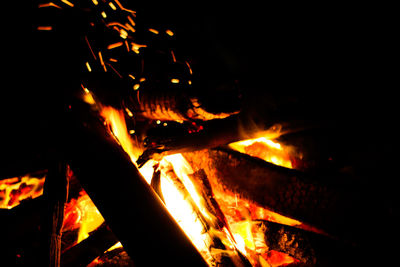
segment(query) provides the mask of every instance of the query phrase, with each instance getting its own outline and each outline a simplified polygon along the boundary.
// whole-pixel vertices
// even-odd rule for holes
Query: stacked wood
[[[66,143],[65,149],[68,162],[81,184],[103,216],[109,226],[123,245],[125,249],[138,266],[146,266],[151,265],[158,266],[163,265],[186,266],[206,266],[204,260],[174,220],[168,213],[159,198],[149,186],[129,157],[106,130],[102,122],[90,110],[87,106],[80,103],[72,104],[71,112],[66,119],[68,127],[66,133],[70,141]]]
[[[360,210],[365,211],[364,204],[359,194],[354,181],[342,175],[326,174],[310,174],[299,171],[278,166],[238,152],[227,149],[219,148],[220,149],[205,150],[194,152],[184,153],[184,157],[189,161],[195,170],[203,169],[208,176],[217,179],[215,184],[221,187],[221,190],[228,190],[239,195],[244,198],[270,210],[318,228],[332,235],[352,240],[351,232],[356,230],[356,226],[359,221]]]
[[[201,130],[190,132],[186,130],[173,134],[166,134],[165,132],[161,132],[158,134],[153,132],[148,138],[147,142],[147,148],[139,158],[137,163],[141,166],[147,161],[152,158],[159,159],[166,155],[178,153],[195,151],[209,148],[213,148],[245,139],[254,138],[258,136],[260,132],[272,134],[277,134],[281,131],[282,125],[272,123],[268,124],[262,124],[255,126],[254,124],[246,122],[245,119],[238,115],[234,115],[225,119],[217,119],[205,122],[200,125]]]

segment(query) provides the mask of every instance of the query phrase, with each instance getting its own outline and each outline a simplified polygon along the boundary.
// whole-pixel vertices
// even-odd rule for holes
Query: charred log
[[[168,213],[160,200],[146,182],[128,156],[105,129],[101,121],[90,112],[85,105],[78,103],[72,106],[72,110],[67,119],[68,123],[68,134],[71,140],[65,148],[70,165],[76,176],[101,213],[112,230],[121,242],[128,253],[138,266],[158,265],[201,266],[206,265],[202,257],[173,219]],[[155,250],[158,256],[154,257]]]
[[[265,230],[265,242],[269,249],[285,253],[300,261],[303,264],[307,264],[307,266],[314,266],[316,263],[316,258],[314,250],[309,240],[307,232],[296,228],[267,221],[259,222]]]
[[[61,246],[62,229],[64,217],[64,206],[68,197],[68,175],[67,177],[68,167],[64,161],[60,161],[52,164],[49,168],[44,189],[44,197],[46,201],[46,206],[44,210],[43,219],[41,230],[43,241],[42,249],[43,248],[42,262],[43,266],[47,266],[56,267],[60,266]]]
[[[275,134],[280,133],[282,126],[277,124],[264,124],[256,125],[246,122],[241,116],[232,116],[225,119],[208,121],[200,125],[200,129],[189,132],[185,129],[169,134],[162,131],[158,132],[154,131],[148,135],[147,148],[139,158],[137,162],[140,166],[150,159],[153,158],[160,159],[166,155],[178,153],[195,151],[208,148],[213,148],[248,138],[254,138],[262,131],[266,133]]]
[[[70,267],[81,266],[87,266],[91,262],[97,257],[102,255],[105,251],[118,242],[118,240],[109,228],[104,224],[97,229],[91,233],[89,237],[73,247],[64,252],[61,257],[61,266]]]
[[[362,223],[358,220],[366,216],[361,216],[366,209],[367,198],[360,198],[359,192],[356,187],[356,183],[344,176],[329,174],[312,175],[303,172],[274,165],[264,161],[238,152],[225,149],[216,149],[187,153],[183,155],[190,162],[195,169],[204,169],[208,177],[215,177],[222,188],[238,194],[242,197],[278,213],[301,221],[323,230],[333,235],[351,239],[356,237],[351,233],[357,230],[357,223]]]

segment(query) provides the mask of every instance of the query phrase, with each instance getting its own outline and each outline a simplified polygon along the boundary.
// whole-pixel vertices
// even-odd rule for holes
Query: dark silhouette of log
[[[59,267],[60,265],[62,228],[64,216],[64,206],[68,197],[68,180],[67,171],[68,167],[65,161],[60,160],[60,161],[52,163],[49,167],[45,183],[44,190],[45,205],[42,220],[41,230],[42,234],[43,266]]]
[[[107,131],[95,112],[95,116],[86,105],[81,103],[72,103],[71,112],[66,119],[66,134],[70,141],[66,144],[65,149],[69,164],[83,187],[103,216],[111,229],[123,245],[128,254],[137,266],[159,266],[163,265],[186,266],[206,266],[205,261],[178,225],[167,211],[162,203],[155,193],[146,182],[128,156]]]

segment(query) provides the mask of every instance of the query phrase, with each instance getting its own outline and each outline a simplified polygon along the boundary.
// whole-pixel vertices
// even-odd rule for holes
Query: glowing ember
[[[21,177],[17,177],[1,180],[0,181],[0,209],[10,209],[18,205],[22,200],[37,198],[43,194],[43,188],[45,180],[45,176],[35,177],[28,175]]]

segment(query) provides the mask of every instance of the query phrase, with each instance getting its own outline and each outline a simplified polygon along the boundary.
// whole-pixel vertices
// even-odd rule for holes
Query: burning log
[[[271,123],[256,127],[252,124],[247,123],[239,116],[231,116],[231,117],[224,119],[208,121],[200,125],[199,130],[188,133],[186,129],[182,132],[176,133],[172,135],[165,134],[165,132],[152,134],[148,136],[147,144],[147,148],[139,158],[137,162],[139,166],[141,166],[150,159],[153,158],[159,159],[166,155],[178,153],[195,151],[209,148],[213,148],[241,140],[245,137],[249,138],[256,137],[262,130],[264,134],[279,135],[282,127],[279,125]]]
[[[41,231],[42,231],[43,245],[44,250],[42,266],[60,266],[62,226],[63,226],[64,212],[64,206],[68,197],[68,181],[67,170],[68,168],[65,162],[60,161],[60,162],[52,164],[49,169],[45,183],[44,194],[46,201],[46,206],[44,210],[42,226]]]
[[[304,173],[296,170],[284,168],[238,152],[222,148],[185,153],[184,156],[196,170],[204,169],[208,177],[213,177],[217,179],[216,185],[222,190],[226,189],[261,206],[278,213],[295,219],[323,230],[330,234],[343,237],[347,239],[352,239],[351,231],[355,230],[357,220],[360,210],[365,210],[352,181],[336,175],[327,175],[321,176]]]
[[[90,235],[89,237],[73,247],[64,252],[61,257],[61,266],[69,267],[68,266],[74,267],[77,266],[87,266],[91,262],[97,257],[103,254],[105,251],[118,242],[118,240],[109,228],[104,224],[103,224]]]
[[[161,171],[165,180],[172,184],[190,206],[198,221],[202,229],[201,231],[207,234],[209,238],[205,238],[203,242],[210,246],[206,248],[207,257],[213,258],[209,261],[213,264],[224,266],[250,266],[250,264],[246,258],[241,255],[239,251],[232,247],[228,248],[227,245],[229,239],[233,239],[229,232],[229,228],[223,215],[219,214],[220,210],[217,203],[214,201],[215,206],[211,205],[207,201],[209,197],[212,197],[211,189],[204,186],[207,182],[207,177],[200,172],[194,173],[188,176],[189,180],[178,176],[172,164],[164,161],[161,165]],[[191,183],[197,184],[196,177],[202,178],[202,185],[198,186],[195,185],[196,191],[200,189],[199,196],[204,197],[199,201],[194,199],[196,193],[186,187],[191,185]],[[168,206],[168,202],[166,202],[167,208]],[[204,195],[209,192],[209,195]]]
[[[68,123],[68,135],[70,141],[65,148],[71,167],[85,190],[94,202],[112,230],[121,242],[128,253],[138,266],[158,265],[201,266],[206,265],[202,257],[166,210],[160,200],[141,175],[129,157],[106,130],[100,120],[92,115],[90,110],[80,107],[78,103],[72,106],[70,115],[67,119]],[[156,252],[158,257],[153,257]],[[86,116],[83,120],[84,113]]]

